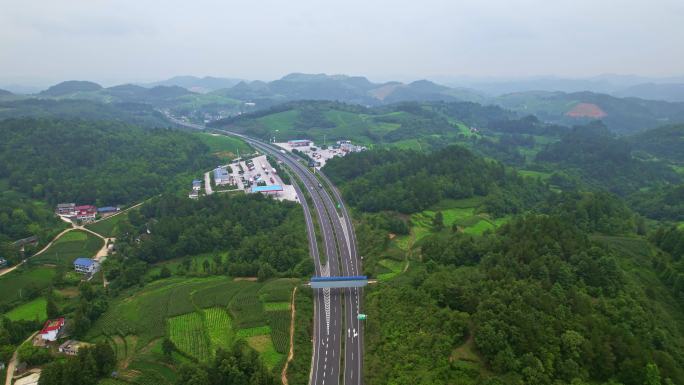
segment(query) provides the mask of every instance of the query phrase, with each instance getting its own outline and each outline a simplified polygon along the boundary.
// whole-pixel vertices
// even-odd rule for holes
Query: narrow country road
[[[206,195],[211,195],[213,192],[210,181],[210,172],[206,172],[204,175],[205,191]]]
[[[7,368],[5,385],[11,385],[14,372],[17,363],[18,351],[19,350],[15,350],[8,364]],[[38,332],[39,331],[36,331],[29,337],[24,341],[24,343],[31,340]]]
[[[289,364],[294,358],[294,340],[295,322],[296,312],[295,303],[295,299],[297,288],[296,285],[293,290],[291,302],[291,311],[290,336],[290,341],[288,355],[284,366],[281,374],[281,378],[283,385],[288,385],[287,372]]]

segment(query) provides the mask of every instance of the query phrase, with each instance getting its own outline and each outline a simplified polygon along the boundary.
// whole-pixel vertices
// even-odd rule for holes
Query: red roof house
[[[84,205],[75,207],[76,217],[79,220],[86,221],[90,221],[95,219],[97,212],[97,207],[92,205]]]
[[[40,332],[40,335],[43,340],[50,341],[55,341],[65,324],[65,319],[62,317],[60,318],[46,321],[43,328]]]

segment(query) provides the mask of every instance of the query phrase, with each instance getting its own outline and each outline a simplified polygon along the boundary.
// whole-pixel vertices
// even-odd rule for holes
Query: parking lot
[[[267,193],[277,199],[284,200],[298,201],[294,187],[290,185],[285,185],[280,177],[270,164],[264,154],[250,159],[242,159],[239,161],[233,161],[230,165],[232,171],[231,175],[239,188],[244,190],[249,193],[254,186],[263,185],[267,186],[280,185],[283,190],[278,192],[271,192]]]
[[[289,142],[282,142],[280,143],[274,143],[278,146],[289,152],[295,149],[304,153],[320,164],[316,167],[319,169],[324,166],[329,159],[345,156],[349,152],[344,149],[349,147],[338,148],[340,146],[328,146],[325,150],[311,142],[309,146],[297,146],[293,147]],[[355,149],[360,147],[349,144],[350,147]]]

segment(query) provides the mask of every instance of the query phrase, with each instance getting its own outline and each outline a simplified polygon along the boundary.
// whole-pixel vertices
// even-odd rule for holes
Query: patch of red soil
[[[582,118],[586,117],[591,118],[604,118],[608,114],[595,104],[587,103],[579,103],[570,110],[565,115],[569,117],[578,118]]]

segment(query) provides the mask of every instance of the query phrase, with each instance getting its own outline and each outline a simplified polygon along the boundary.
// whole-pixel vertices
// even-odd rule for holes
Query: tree
[[[661,381],[658,366],[654,363],[649,363],[646,367],[645,380],[644,385],[661,385]]]
[[[171,272],[169,268],[167,266],[163,266],[160,271],[159,276],[161,278],[168,278],[171,276]]]
[[[164,355],[168,357],[171,357],[172,353],[176,350],[175,344],[169,339],[168,338],[164,338],[162,342],[162,350]]]
[[[116,354],[109,343],[97,343],[92,352],[95,362],[98,368],[98,373],[100,377],[105,377],[109,375],[115,367],[116,363]]]
[[[432,224],[434,230],[436,231],[440,231],[444,228],[444,224],[443,215],[441,211],[437,211],[433,219]]]
[[[259,268],[258,272],[257,273],[257,277],[258,281],[262,282],[274,276],[275,275],[275,271],[272,266],[268,263],[262,263]]]
[[[58,317],[60,314],[59,309],[55,301],[54,296],[51,289],[49,289],[49,293],[47,297],[46,309],[47,317],[50,319]]]

